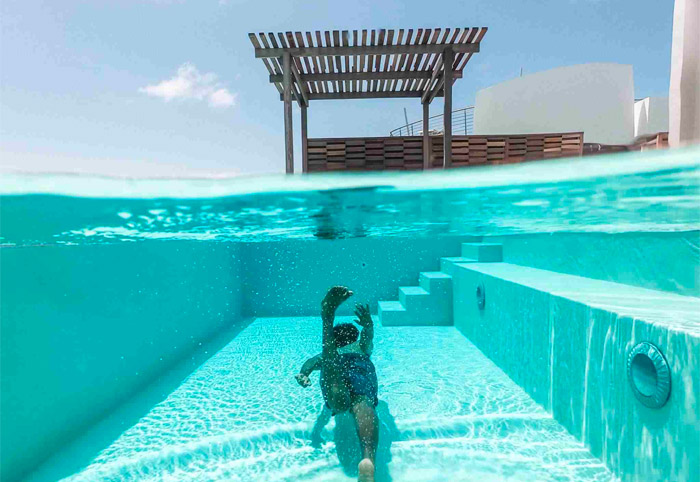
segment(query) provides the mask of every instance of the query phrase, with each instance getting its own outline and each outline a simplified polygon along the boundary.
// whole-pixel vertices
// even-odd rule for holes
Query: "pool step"
[[[463,243],[461,248],[462,252],[462,257],[445,257],[440,259],[440,271],[419,273],[419,286],[405,286],[399,287],[399,301],[380,301],[378,307],[378,313],[381,324],[385,326],[441,326],[453,324],[452,288],[452,275],[456,265],[460,264],[480,262],[502,262],[502,248],[501,244],[481,243]]]
[[[454,273],[454,265],[462,263],[471,263],[476,261],[470,258],[458,257],[444,257],[440,259],[440,271],[451,277]]]
[[[387,326],[400,326],[404,324],[404,318],[406,314],[406,310],[402,304],[398,301],[379,301],[378,306],[379,319],[382,325]]]
[[[503,262],[502,248],[502,244],[490,243],[462,243],[462,257],[475,260],[477,262]]]

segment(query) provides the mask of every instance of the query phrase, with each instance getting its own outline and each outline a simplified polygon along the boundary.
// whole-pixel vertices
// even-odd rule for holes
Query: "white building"
[[[636,101],[634,105],[634,137],[650,134],[655,134],[661,132],[668,132],[669,128],[669,101],[668,97],[649,97]]]
[[[479,91],[476,96],[474,119],[474,134],[522,134],[584,131],[584,142],[607,144],[630,144],[634,138],[634,87],[632,66],[612,63],[591,63],[552,69],[509,80]]]
[[[671,146],[678,146],[688,143],[700,143],[700,0],[676,0],[674,11],[671,75],[669,94],[670,98],[669,125],[669,142]]]

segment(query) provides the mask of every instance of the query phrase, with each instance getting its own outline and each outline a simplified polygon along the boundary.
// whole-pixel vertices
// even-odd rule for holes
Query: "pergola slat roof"
[[[480,42],[487,31],[485,27],[478,28],[412,29],[347,30],[248,34],[255,49],[255,56],[263,61],[270,75],[269,80],[278,90],[282,99],[284,90],[282,57],[287,53],[291,56],[292,94],[299,104],[307,105],[310,100],[335,99],[419,97],[424,103],[443,95],[444,79],[444,52],[448,49],[452,51],[452,84],[459,78],[472,55],[479,51]]]
[[[451,166],[451,135],[452,84],[462,76],[464,68],[474,53],[479,52],[481,41],[487,31],[485,27],[470,28],[437,28],[324,31],[306,32],[250,33],[249,37],[255,50],[255,57],[261,59],[269,73],[269,80],[277,89],[284,104],[286,172],[294,173],[292,102],[296,100],[300,106],[302,139],[302,170],[308,172],[308,151],[307,110],[310,100],[333,99],[397,98],[410,97],[420,98],[423,105],[423,142],[424,168],[430,168],[429,106],[435,97],[444,95],[444,166]]]

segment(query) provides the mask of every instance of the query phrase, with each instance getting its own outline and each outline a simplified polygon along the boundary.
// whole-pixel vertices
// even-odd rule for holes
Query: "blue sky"
[[[636,97],[667,95],[669,81],[673,2],[653,0],[530,0],[392,1],[190,0],[1,0],[0,7],[0,166],[33,170],[80,171],[108,174],[174,175],[284,172],[282,106],[261,62],[255,59],[247,32],[372,28],[463,27],[487,26],[489,30],[454,91],[454,108],[472,104],[477,90],[517,76],[522,66],[525,74],[559,66],[590,62],[615,62],[633,65]],[[403,122],[405,106],[410,120],[420,119],[421,107],[418,99],[315,101],[309,107],[309,136],[385,135]],[[294,107],[296,162],[300,163],[298,109]],[[432,113],[442,112],[441,98],[431,105]]]

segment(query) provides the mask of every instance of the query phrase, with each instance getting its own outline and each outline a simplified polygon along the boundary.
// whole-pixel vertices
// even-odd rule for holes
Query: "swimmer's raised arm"
[[[322,306],[323,334],[322,338],[323,348],[322,354],[324,359],[331,360],[337,356],[337,348],[333,332],[333,325],[336,311],[339,306],[353,294],[348,288],[341,286],[333,286],[327,293],[322,302]]]
[[[358,317],[357,322],[363,329],[360,336],[360,347],[365,354],[371,355],[373,346],[374,327],[372,318],[369,309],[369,305],[357,304],[355,308],[355,315]]]

